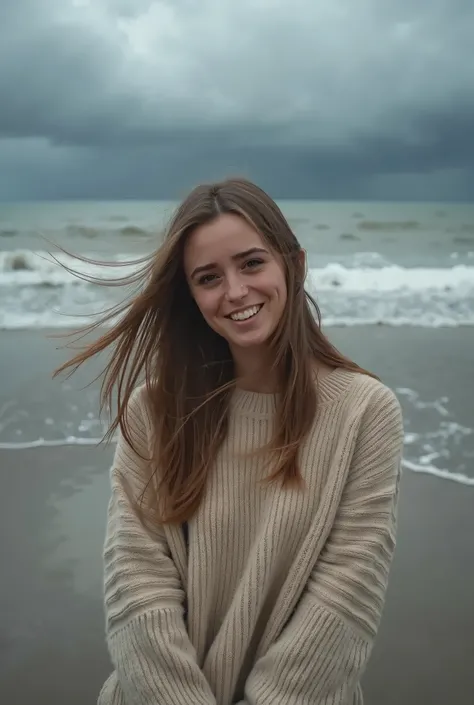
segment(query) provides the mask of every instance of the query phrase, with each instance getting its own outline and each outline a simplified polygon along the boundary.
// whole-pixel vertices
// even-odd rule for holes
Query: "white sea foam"
[[[44,285],[49,286],[61,286],[69,284],[81,285],[82,281],[68,271],[67,268],[84,275],[91,275],[95,277],[110,278],[131,272],[137,267],[134,265],[124,265],[124,262],[136,260],[136,255],[118,255],[107,257],[107,262],[118,262],[116,267],[88,263],[61,253],[54,253],[54,258],[47,252],[40,251],[36,252],[28,250],[12,250],[0,252],[0,287],[11,286],[23,287]],[[85,258],[98,261],[104,258],[100,255],[92,253]]]
[[[379,267],[348,268],[338,263],[328,264],[324,269],[311,269],[310,274],[310,279],[318,291],[329,291],[335,289],[343,289],[349,292],[364,292],[368,291],[389,292],[409,291],[414,292],[447,292],[455,290],[461,295],[472,292],[474,287],[474,267],[459,265],[449,268],[406,268],[394,265]]]
[[[403,467],[412,472],[430,475],[439,479],[445,480],[468,486],[474,487],[474,478],[458,472],[453,472],[449,470],[435,466],[431,462],[439,457],[440,453],[432,453],[431,455],[421,456],[418,462],[405,457],[403,460]],[[78,446],[96,446],[101,443],[102,438],[91,438],[85,437],[69,436],[69,437],[58,439],[49,439],[39,438],[31,441],[23,442],[0,442],[0,450],[20,450],[41,448],[64,447],[77,445]],[[116,439],[112,439],[111,443],[116,442]],[[407,438],[405,442],[407,446]]]
[[[99,444],[103,440],[100,438],[95,438],[70,436],[59,439],[50,439],[40,438],[24,442],[0,442],[0,450],[19,450],[52,447],[63,447],[75,445],[84,446],[94,446]]]
[[[350,263],[331,262],[322,267],[310,269],[307,282],[309,291],[315,295],[323,315],[323,325],[328,326],[342,325],[347,326],[381,324],[396,326],[409,325],[429,327],[474,325],[474,266],[459,264],[447,268],[422,267],[406,268],[390,264],[373,253],[358,253]],[[36,253],[26,250],[0,252],[0,296],[2,303],[0,314],[0,328],[8,329],[77,327],[85,323],[83,316],[96,315],[123,297],[124,293],[120,288],[99,286],[85,282],[57,264],[47,253]],[[88,276],[111,279],[131,273],[137,266],[128,262],[137,258],[132,255],[117,254],[113,259],[117,266],[108,267],[85,263],[60,253],[56,257],[62,264]],[[101,259],[96,255],[92,254],[89,259]]]
[[[385,292],[405,290],[416,291],[450,291],[455,289],[462,294],[465,289],[472,293],[474,285],[474,267],[463,265],[457,265],[447,268],[425,268],[421,267],[407,268],[388,264],[376,253],[358,253],[352,259],[357,266],[345,266],[336,262],[329,264],[323,268],[312,268],[309,273],[309,280],[318,291],[330,291],[334,289],[342,289],[352,292],[376,291]],[[45,285],[58,286],[74,283],[78,285],[84,283],[54,261],[48,253],[25,250],[0,252],[0,286],[32,286]],[[136,267],[132,261],[137,258],[132,254],[118,254],[108,259],[109,262],[116,263],[116,267],[93,264],[60,253],[55,255],[58,262],[80,273],[91,275],[105,279],[132,272]],[[93,253],[87,258],[100,260],[101,256]]]
[[[403,464],[404,467],[412,472],[426,474],[445,480],[451,481],[462,485],[474,487],[474,478],[469,477],[462,473],[454,473],[446,469],[441,469],[432,465],[427,465],[419,463],[406,459],[404,459]]]
[[[474,478],[466,475],[464,460],[473,456],[472,452],[464,447],[474,430],[456,421],[449,407],[449,399],[445,396],[427,400],[420,397],[419,393],[409,388],[400,387],[395,390],[399,398],[403,400],[405,422],[409,427],[405,429],[403,466],[407,470],[428,475],[474,488]],[[42,437],[23,441],[11,440],[14,433],[17,438],[23,436],[23,425],[29,416],[27,411],[18,407],[12,402],[7,402],[0,410],[0,432],[5,440],[0,441],[0,450],[18,450],[61,447],[66,446],[97,446],[103,441],[108,426],[91,411],[74,420],[55,420],[46,416],[44,424],[54,432],[63,437],[49,438]],[[69,411],[77,412],[77,405],[69,405]],[[116,433],[109,443],[117,443]],[[98,400],[95,398],[89,402],[95,404]],[[420,427],[411,428],[412,423]],[[410,414],[410,407],[415,411]],[[5,437],[7,431],[9,438]]]

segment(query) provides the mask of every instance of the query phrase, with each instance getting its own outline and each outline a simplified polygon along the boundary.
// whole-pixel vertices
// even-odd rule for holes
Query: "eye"
[[[217,278],[217,274],[206,274],[202,276],[198,279],[199,286],[200,285],[208,285],[212,283],[214,283]]]
[[[246,268],[253,269],[260,266],[264,263],[262,259],[256,258],[254,258],[249,260],[245,263],[244,268]]]

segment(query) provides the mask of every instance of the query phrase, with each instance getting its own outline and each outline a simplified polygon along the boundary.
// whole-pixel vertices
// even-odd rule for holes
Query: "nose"
[[[238,300],[242,300],[246,296],[248,292],[248,288],[242,281],[239,276],[232,276],[226,278],[226,284],[225,297],[229,302],[233,302]]]

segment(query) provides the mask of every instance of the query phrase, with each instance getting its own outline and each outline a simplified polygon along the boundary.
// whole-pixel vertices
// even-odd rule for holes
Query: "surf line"
[[[0,450],[20,450],[37,448],[56,447],[63,447],[76,445],[81,446],[97,446],[104,440],[100,438],[93,438],[70,436],[62,439],[49,439],[39,438],[35,440],[26,442],[0,442]],[[439,479],[446,480],[467,486],[474,487],[474,478],[465,475],[461,473],[454,473],[444,469],[440,469],[433,466],[426,466],[404,458],[401,465],[408,470],[417,473],[430,475]],[[115,444],[117,439],[113,438],[110,442]]]

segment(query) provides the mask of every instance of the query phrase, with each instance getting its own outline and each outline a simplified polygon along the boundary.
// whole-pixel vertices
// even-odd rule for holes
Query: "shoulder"
[[[130,414],[143,423],[148,418],[150,405],[149,402],[149,391],[146,384],[144,383],[134,388],[129,398],[127,405],[127,414]]]
[[[318,472],[327,473],[326,477],[347,482],[347,491],[359,491],[359,487],[378,487],[378,481],[394,487],[399,474],[404,442],[404,432],[401,406],[394,391],[381,381],[366,374],[338,368],[321,383],[325,386],[313,429],[308,438],[310,465],[306,471],[311,478],[314,471],[314,458],[324,458],[323,465],[317,465]],[[329,481],[328,488],[333,487]]]
[[[403,416],[400,403],[393,389],[381,381],[364,373],[354,372],[340,368],[331,374],[331,384],[337,391],[337,395],[333,390],[333,396],[328,411],[337,421],[338,428],[345,427],[347,431],[351,427],[360,432],[375,425],[380,430],[386,428],[399,436],[403,433]]]
[[[380,380],[363,373],[356,372],[340,368],[334,372],[338,377],[339,393],[336,400],[344,407],[360,413],[364,411],[368,408],[381,408],[388,406],[398,410],[401,414],[401,407],[398,398],[393,390]]]
[[[145,383],[134,388],[126,402],[122,417],[123,427],[127,430],[127,434],[133,442],[135,446],[137,444],[144,446],[148,444],[153,427],[151,409],[149,401],[149,391]]]
[[[381,381],[367,375],[358,373],[349,373],[354,375],[342,402],[347,410],[357,429],[358,444],[369,445],[375,444],[381,453],[384,448],[388,452],[392,449],[396,454],[402,448],[404,439],[404,426],[402,409],[396,393],[388,386]]]
[[[111,478],[113,487],[120,487],[128,493],[132,491],[133,497],[138,496],[138,492],[143,490],[144,484],[149,478],[151,441],[149,416],[147,411],[148,405],[148,394],[145,385],[134,388],[125,406],[118,429],[114,459],[111,471]]]

